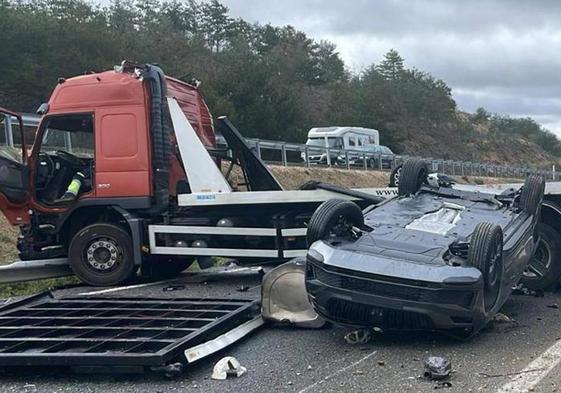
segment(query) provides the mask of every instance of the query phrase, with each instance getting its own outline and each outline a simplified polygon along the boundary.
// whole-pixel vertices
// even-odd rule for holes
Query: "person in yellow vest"
[[[89,181],[89,175],[88,170],[84,170],[78,172],[74,175],[65,192],[62,196],[55,201],[55,203],[70,203],[76,200],[81,191],[83,192],[88,185]]]

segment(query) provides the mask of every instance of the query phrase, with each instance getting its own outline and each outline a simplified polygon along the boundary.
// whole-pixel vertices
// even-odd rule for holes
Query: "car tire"
[[[490,312],[495,305],[500,294],[501,283],[504,268],[503,263],[503,233],[501,227],[495,224],[484,222],[477,225],[471,236],[468,254],[468,263],[480,270],[483,276],[484,285],[483,292],[483,301],[484,309],[486,313]]]
[[[195,262],[195,258],[187,256],[185,257],[170,256],[164,255],[152,255],[147,262],[147,269],[143,270],[143,275],[147,270],[147,275],[151,278],[159,279],[164,278],[172,278],[188,268]]]
[[[411,159],[406,161],[403,165],[400,176],[398,187],[398,195],[401,196],[414,194],[418,192],[424,182],[425,184],[428,174],[428,169],[426,164],[424,161],[417,159]]]
[[[401,174],[403,165],[399,165],[392,169],[391,173],[390,174],[390,178],[389,187],[398,187]]]
[[[536,251],[521,279],[521,283],[526,287],[533,290],[551,290],[557,287],[561,273],[561,257],[560,253],[561,247],[561,236],[556,229],[546,224],[540,223],[538,225],[539,241],[536,247]]]
[[[339,199],[331,199],[322,203],[313,214],[309,222],[307,229],[307,241],[309,246],[317,240],[326,240],[334,235],[334,230],[341,234],[351,226],[359,227],[364,225],[364,218],[361,210],[359,206],[353,202]]]
[[[127,231],[115,225],[109,224],[93,224],[80,229],[73,238],[70,244],[68,254],[72,270],[81,281],[94,286],[110,286],[124,283],[132,278],[137,270],[134,260],[131,236]]]
[[[530,214],[535,215],[538,213],[542,202],[545,186],[545,182],[543,177],[535,175],[531,175],[526,178],[520,197],[520,205],[523,210]]]

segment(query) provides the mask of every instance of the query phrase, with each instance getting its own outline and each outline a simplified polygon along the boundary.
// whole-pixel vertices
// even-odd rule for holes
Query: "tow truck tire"
[[[137,268],[134,261],[131,236],[124,230],[116,225],[108,224],[93,224],[85,227],[76,233],[70,244],[68,255],[70,260],[70,265],[73,271],[80,280],[90,285],[97,286],[110,286],[120,284],[129,280],[135,275]]]
[[[539,208],[541,204],[545,187],[545,182],[543,177],[535,175],[531,175],[526,178],[521,194],[520,199],[520,204],[523,210],[530,214],[534,215],[539,212]]]
[[[406,161],[403,165],[399,179],[398,190],[398,195],[401,196],[414,194],[418,192],[424,182],[425,184],[428,174],[428,169],[426,164],[424,161],[417,159],[411,159]]]
[[[538,226],[539,241],[536,248],[536,251],[521,279],[521,283],[526,287],[533,290],[546,290],[555,289],[561,276],[561,236],[557,230],[547,224],[539,223]]]
[[[392,169],[391,173],[390,174],[390,178],[389,187],[398,187],[400,179],[402,169],[402,165],[399,165]]]
[[[477,225],[471,237],[468,254],[468,264],[475,267],[481,271],[484,283],[483,290],[483,300],[485,312],[488,313],[495,305],[500,293],[503,271],[503,235],[501,227],[495,224],[484,222]]]
[[[327,239],[331,235],[332,231],[335,227],[343,222],[350,226],[360,227],[364,225],[364,217],[359,206],[353,202],[347,200],[337,199],[331,199],[322,203],[313,214],[309,222],[307,229],[307,241],[309,246],[317,240]]]

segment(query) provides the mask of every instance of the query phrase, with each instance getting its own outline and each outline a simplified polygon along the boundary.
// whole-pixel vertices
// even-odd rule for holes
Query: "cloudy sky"
[[[460,109],[472,112],[480,105],[491,111],[516,116],[531,116],[561,137],[561,1],[481,0],[460,1],[456,0],[351,0],[221,0],[231,9],[231,14],[249,21],[279,25],[291,24],[316,39],[326,39],[335,43],[350,70],[357,72],[370,64],[378,62],[389,49],[394,48],[406,59],[406,66],[418,68],[446,81],[452,88]]]

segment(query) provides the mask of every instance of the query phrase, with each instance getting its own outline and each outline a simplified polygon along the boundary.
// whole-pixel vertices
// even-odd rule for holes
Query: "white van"
[[[343,164],[339,150],[372,151],[372,147],[379,145],[379,130],[359,127],[333,127],[319,127],[310,129],[308,133],[308,138],[306,145],[308,146],[309,162],[313,164],[325,164],[329,165],[338,163]],[[306,162],[306,155],[303,151],[301,155],[302,159]],[[329,157],[326,150],[330,151]]]

